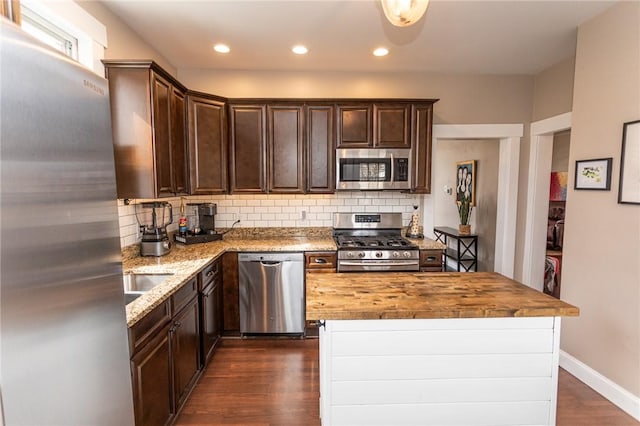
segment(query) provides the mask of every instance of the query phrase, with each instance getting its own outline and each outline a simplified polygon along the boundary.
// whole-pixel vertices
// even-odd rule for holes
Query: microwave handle
[[[394,158],[393,154],[390,154],[391,164],[391,176],[390,183],[392,184],[394,183],[395,173],[395,169],[394,171],[395,165]]]

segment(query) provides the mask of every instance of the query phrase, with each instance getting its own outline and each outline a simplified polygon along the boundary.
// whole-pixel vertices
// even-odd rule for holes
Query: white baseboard
[[[560,357],[559,362],[560,366],[583,382],[631,416],[640,422],[640,397],[636,396],[582,362],[560,349]]]

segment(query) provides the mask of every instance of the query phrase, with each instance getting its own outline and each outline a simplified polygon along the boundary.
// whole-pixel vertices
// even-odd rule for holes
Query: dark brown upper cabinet
[[[373,126],[373,146],[379,148],[411,148],[410,131],[410,104],[373,104],[374,115]]]
[[[335,193],[335,148],[334,115],[334,107],[330,105],[315,105],[311,104],[306,106],[305,117],[307,155],[306,170],[306,193]]]
[[[230,177],[232,193],[255,192],[289,193],[304,193],[304,107],[300,104],[292,105],[275,103],[253,104],[238,103],[229,105],[229,115],[230,131],[229,135],[230,157]]]
[[[104,61],[109,84],[118,198],[157,198],[188,194],[188,174],[185,113],[186,109],[185,97],[186,89],[165,71],[152,61]]]
[[[369,103],[361,104],[340,104],[336,105],[337,128],[337,148],[364,148],[371,147],[373,142],[372,135],[372,105]]]
[[[276,105],[267,105],[268,129],[267,136],[269,159],[267,164],[268,176],[268,192],[279,193],[304,193],[305,188],[304,181],[304,141],[303,124],[304,108],[300,105]]]
[[[189,92],[187,99],[188,133],[190,183],[191,195],[219,194],[227,192],[227,145],[226,130],[227,126],[225,102],[219,98],[201,93]]]
[[[385,102],[375,103],[368,102],[360,104],[338,104],[336,108],[337,126],[337,148],[411,148],[410,131],[410,103],[393,103]]]
[[[413,172],[412,181],[412,192],[419,193],[431,193],[431,187],[432,139],[433,102],[425,103],[413,104],[411,108],[411,126],[412,132],[411,136],[412,152],[412,168]]]
[[[266,192],[266,125],[266,104],[229,104],[229,138],[230,160],[229,169],[230,183],[230,189],[232,193],[246,193]]]

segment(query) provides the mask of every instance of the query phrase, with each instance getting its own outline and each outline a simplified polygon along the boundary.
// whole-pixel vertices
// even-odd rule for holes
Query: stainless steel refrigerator
[[[5,19],[0,18],[0,284],[0,387],[3,417],[5,425],[130,425],[134,422],[117,210],[113,147],[111,131],[108,85],[105,80],[36,41]]]

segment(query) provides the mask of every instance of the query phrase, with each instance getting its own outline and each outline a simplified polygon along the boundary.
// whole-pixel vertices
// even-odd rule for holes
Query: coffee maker
[[[161,256],[170,252],[171,248],[171,243],[168,237],[166,227],[173,222],[172,204],[164,201],[158,201],[154,202],[144,202],[140,204],[143,210],[142,221],[136,209],[136,215],[142,234],[140,249],[141,256]]]
[[[189,211],[189,228],[186,233],[182,234],[178,233],[174,235],[174,240],[183,244],[203,243],[222,239],[222,234],[215,232],[215,217],[218,206],[214,203],[188,203],[187,207]]]

